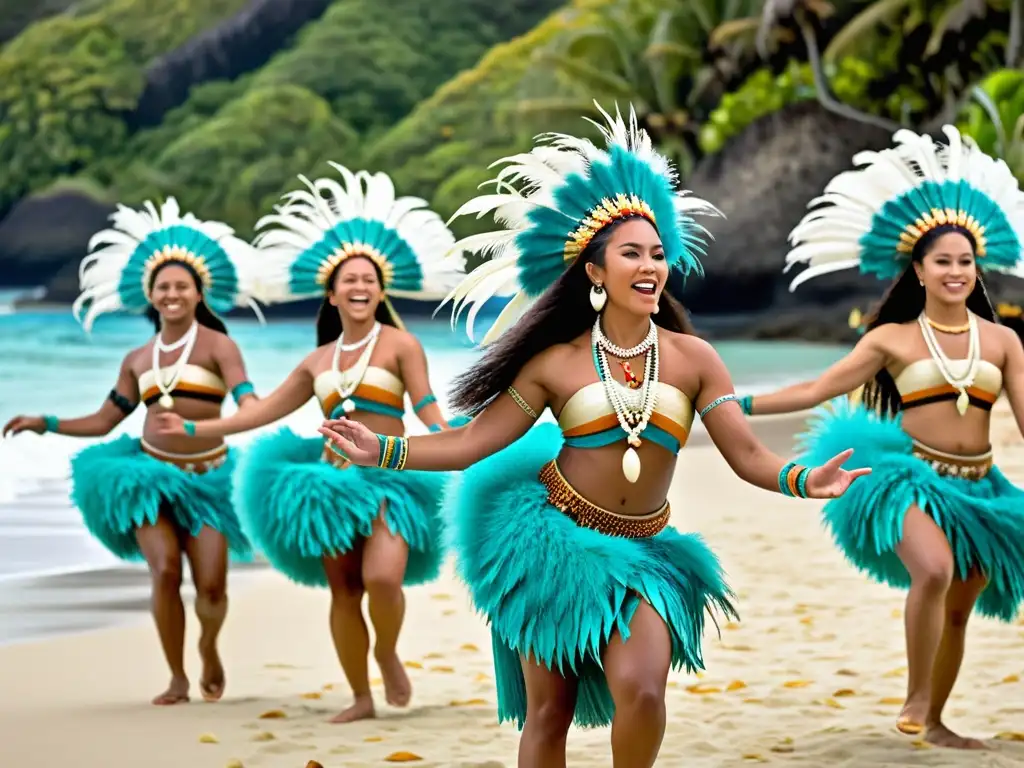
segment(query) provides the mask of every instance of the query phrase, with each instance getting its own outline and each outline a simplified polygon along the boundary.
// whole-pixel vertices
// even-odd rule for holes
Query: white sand
[[[388,765],[405,755],[414,766],[514,767],[518,734],[511,725],[497,726],[488,633],[450,573],[435,584],[410,590],[407,624],[400,646],[416,691],[407,712],[379,705],[379,719],[340,727],[324,721],[350,702],[327,632],[327,593],[294,586],[269,572],[235,598],[221,644],[228,672],[227,698],[220,703],[158,708],[146,704],[166,683],[166,673],[153,628],[147,623],[0,649],[0,765],[42,768],[225,768],[301,768],[314,759],[326,767]],[[901,593],[869,582],[845,563],[820,525],[817,502],[789,500],[752,488],[735,479],[716,452],[696,438],[683,456],[672,496],[674,525],[702,532],[723,560],[739,598],[742,624],[723,626],[721,641],[711,632],[706,643],[708,673],[700,679],[674,673],[668,696],[669,721],[659,766],[705,768],[761,764],[870,768],[882,766],[1008,766],[1024,764],[1024,732],[1024,692],[1024,623],[1008,625],[973,617],[962,675],[947,711],[950,726],[992,741],[992,752],[966,753],[930,747],[893,729],[905,685]],[[1013,479],[1024,483],[1024,454],[1016,428],[1003,408],[996,424],[997,458]],[[570,734],[570,766],[610,765],[607,729]],[[785,442],[793,423],[765,421],[757,428],[773,443]],[[198,658],[190,647],[189,671],[198,680]]]

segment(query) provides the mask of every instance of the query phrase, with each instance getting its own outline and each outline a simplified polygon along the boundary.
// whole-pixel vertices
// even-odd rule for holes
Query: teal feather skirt
[[[945,534],[954,558],[954,578],[965,579],[975,570],[984,574],[989,581],[975,608],[980,614],[1009,622],[1015,619],[1024,598],[1024,492],[1008,480],[995,466],[980,480],[939,475],[929,463],[913,455],[913,440],[902,428],[900,414],[893,418],[881,417],[864,407],[841,399],[815,410],[806,433],[800,436],[801,464],[820,465],[847,448],[855,449],[845,468],[872,467],[872,473],[855,480],[843,496],[826,502],[823,521],[850,562],[877,581],[901,589],[910,587],[910,577],[895,551],[902,538],[905,512],[914,504],[931,517]]]
[[[249,444],[239,461],[236,476],[235,502],[245,530],[271,565],[293,581],[308,586],[327,586],[323,558],[340,556],[352,550],[372,533],[372,525],[385,505],[384,518],[390,531],[404,540],[410,548],[404,582],[407,586],[435,580],[444,558],[443,522],[441,508],[450,473],[384,470],[351,465],[342,469],[323,461],[324,438],[302,438],[286,428],[257,438]]]
[[[139,439],[124,435],[111,441],[87,447],[71,459],[71,500],[82,514],[85,527],[114,555],[126,561],[144,560],[136,541],[135,530],[141,526],[155,523],[162,514],[187,535],[196,536],[204,526],[224,534],[233,560],[247,561],[252,557],[251,545],[243,530],[232,504],[232,486],[235,452],[229,449],[225,463],[202,474],[192,473],[142,452]]]
[[[616,630],[628,642],[631,619],[641,600],[648,602],[665,621],[671,636],[673,669],[703,670],[702,639],[706,615],[714,620],[713,608],[735,617],[729,589],[717,558],[697,534],[682,534],[670,527],[650,538],[622,539],[579,526],[547,501],[548,490],[537,478],[542,467],[559,454],[564,438],[555,424],[540,424],[510,446],[467,469],[451,487],[452,539],[459,575],[467,583],[476,609],[487,617],[491,630],[498,703],[498,721],[512,720],[522,729],[526,716],[526,692],[520,657],[526,656],[579,681],[574,721],[583,728],[610,724],[615,711],[601,663],[602,653]]]

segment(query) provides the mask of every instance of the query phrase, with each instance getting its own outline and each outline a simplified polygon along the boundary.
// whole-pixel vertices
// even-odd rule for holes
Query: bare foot
[[[985,750],[989,748],[980,740],[958,735],[940,722],[929,724],[925,737],[925,741],[943,747],[958,749],[977,750]]]
[[[329,720],[330,723],[347,723],[365,719],[371,719],[375,717],[375,712],[372,698],[368,695],[364,696],[357,696],[354,703],[348,708]]]
[[[188,702],[189,700],[189,680],[185,677],[173,677],[167,690],[157,696],[152,700],[152,704],[160,706],[165,706]]]
[[[904,704],[896,725],[897,730],[908,735],[918,735],[925,732],[925,725],[929,703],[928,698],[924,696],[922,700],[908,698]]]
[[[200,689],[203,699],[209,702],[216,702],[223,696],[225,685],[225,674],[215,643],[207,642],[201,639],[199,645],[199,650],[203,663],[203,671],[200,680]]]
[[[403,665],[397,654],[392,654],[389,658],[383,659],[377,658],[378,664],[381,670],[387,703],[396,707],[404,707],[408,705],[412,694],[412,687]]]

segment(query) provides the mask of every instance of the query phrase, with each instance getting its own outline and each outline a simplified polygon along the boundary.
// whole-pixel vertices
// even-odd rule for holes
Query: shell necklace
[[[352,401],[351,397],[363,380],[378,339],[381,328],[380,322],[376,322],[370,332],[360,341],[349,344],[343,344],[344,333],[340,334],[336,343],[332,361],[332,370],[338,374],[335,379],[335,388],[341,398],[341,407],[346,414],[351,413],[356,410],[356,404]],[[364,346],[366,347],[354,366],[344,371],[339,370],[340,355],[344,351],[352,351]]]
[[[946,382],[960,393],[956,401],[956,407],[961,416],[966,414],[970,401],[967,389],[973,385],[981,361],[980,338],[976,316],[972,312],[968,312],[969,336],[967,358],[967,370],[963,376],[954,375],[952,362],[942,349],[926,316],[923,311],[917,319],[925,342],[931,356]]]
[[[194,348],[198,333],[198,324],[196,320],[182,338],[170,344],[164,344],[159,332],[154,340],[152,355],[152,370],[156,384],[161,393],[158,404],[169,411],[174,405],[174,400],[171,394],[177,385],[182,375]],[[171,366],[171,378],[169,383],[164,382],[159,361],[161,352],[170,352],[181,348],[185,347],[177,360]]]
[[[625,349],[617,346],[607,338],[600,328],[600,315],[595,321],[592,332],[592,348],[598,373],[604,386],[605,393],[616,414],[620,426],[626,434],[628,447],[622,457],[622,469],[627,482],[636,483],[641,473],[641,462],[636,450],[641,444],[640,436],[647,426],[656,406],[658,386],[659,364],[659,349],[656,325],[651,320],[649,332],[643,341],[635,347]],[[646,353],[644,381],[637,388],[629,388],[619,383],[612,375],[608,357],[609,353],[621,359],[635,358]]]

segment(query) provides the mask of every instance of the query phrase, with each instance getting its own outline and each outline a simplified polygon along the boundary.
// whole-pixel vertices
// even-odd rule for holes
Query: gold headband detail
[[[142,279],[143,292],[148,301],[150,294],[150,279],[154,272],[163,265],[169,262],[179,262],[187,265],[195,271],[201,282],[204,290],[208,290],[212,287],[213,281],[212,275],[204,257],[196,254],[180,246],[166,245],[161,249],[154,252],[147,260],[144,265]]]
[[[350,243],[346,242],[329,257],[321,262],[317,272],[316,283],[326,288],[329,277],[340,264],[353,257],[365,257],[369,259],[380,269],[384,282],[383,288],[387,288],[394,280],[394,267],[378,249],[362,243]]]
[[[643,216],[656,226],[655,217],[650,207],[637,196],[620,194],[613,199],[604,198],[599,205],[591,209],[576,229],[571,232],[565,244],[563,255],[566,262],[574,261],[586,248],[597,233],[602,229],[616,220],[636,215]]]
[[[912,224],[907,225],[900,234],[900,242],[897,247],[897,252],[911,254],[918,241],[928,232],[942,225],[954,225],[964,229],[971,233],[975,241],[976,256],[981,257],[985,256],[986,250],[985,228],[973,216],[962,210],[948,209],[933,209],[929,212],[922,213],[918,219]]]

